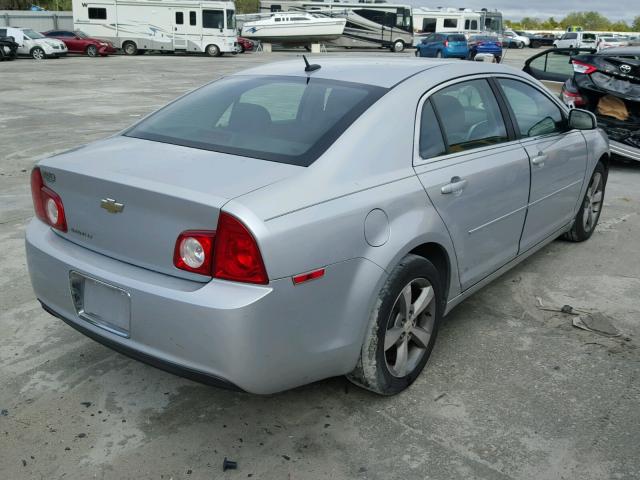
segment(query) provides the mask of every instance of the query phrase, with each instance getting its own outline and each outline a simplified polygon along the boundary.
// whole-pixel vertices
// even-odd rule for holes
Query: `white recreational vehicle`
[[[142,53],[146,50],[204,52],[212,56],[235,52],[237,45],[237,32],[235,22],[235,4],[231,1],[167,0],[73,0],[74,27],[90,36],[108,40],[129,55]]]
[[[489,11],[485,9],[477,11],[467,8],[445,8],[441,7],[434,9],[423,7],[413,8],[413,20],[414,32],[417,34],[428,34],[438,32],[459,32],[472,33],[489,32],[501,34],[503,29],[502,22],[502,13],[495,11]]]

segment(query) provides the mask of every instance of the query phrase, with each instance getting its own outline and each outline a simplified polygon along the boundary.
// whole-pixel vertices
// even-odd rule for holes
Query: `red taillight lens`
[[[586,74],[590,74],[598,70],[597,69],[596,67],[590,64],[576,60],[572,60],[571,62],[573,66],[574,72],[579,73]]]
[[[217,278],[241,282],[261,284],[268,284],[268,279],[260,251],[255,239],[249,230],[236,218],[222,211],[219,217],[213,256],[213,276]]]
[[[449,45],[449,42],[450,41],[446,40],[444,42],[444,46],[446,49]]]
[[[31,177],[31,185],[32,197],[35,213],[38,218],[52,227],[64,232],[67,232],[67,226],[64,208],[61,198],[52,190],[44,185],[40,169],[37,167],[32,170]]]
[[[574,93],[564,89],[562,91],[562,96],[563,102],[567,105],[577,107],[585,106],[588,103],[584,97],[578,93]]]
[[[177,268],[194,273],[211,276],[212,272],[213,247],[215,235],[214,231],[195,230],[187,231],[181,233],[176,242],[174,253],[174,264]]]

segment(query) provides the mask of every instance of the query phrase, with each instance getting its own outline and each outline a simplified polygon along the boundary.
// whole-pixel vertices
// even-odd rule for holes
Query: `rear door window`
[[[560,108],[551,100],[535,88],[520,81],[507,79],[497,79],[500,85],[515,117],[521,136],[529,137],[565,131],[565,119]]]
[[[297,165],[308,166],[319,156],[342,134],[346,128],[388,90],[384,88],[355,83],[303,77],[233,76],[212,83],[174,102],[126,132],[127,136]]]
[[[432,158],[445,153],[446,149],[442,135],[441,129],[430,100],[427,100],[423,106],[420,122],[419,147],[419,153],[421,158],[426,159]]]
[[[457,152],[499,143],[509,140],[503,118],[496,99],[491,88],[486,80],[473,80],[456,84],[445,88],[435,93],[432,98],[435,109],[441,121],[448,151]]]

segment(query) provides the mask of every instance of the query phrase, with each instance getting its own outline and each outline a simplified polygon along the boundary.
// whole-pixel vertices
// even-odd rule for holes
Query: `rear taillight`
[[[222,211],[219,218],[214,249],[213,266],[213,276],[217,278],[242,282],[262,284],[268,283],[268,279],[260,251],[257,242],[249,230],[236,218]]]
[[[248,283],[267,284],[268,279],[260,251],[257,242],[249,230],[236,218],[221,211],[218,221],[217,231],[194,230],[182,232],[176,242],[174,253],[174,264],[178,269],[222,279]]]
[[[449,47],[449,41],[447,40],[444,41],[444,46],[445,48]]]
[[[176,242],[174,253],[174,265],[179,269],[210,276],[212,272],[213,246],[215,235],[215,231],[194,230],[181,233]]]
[[[562,99],[565,104],[570,106],[577,107],[585,106],[588,102],[586,100],[580,93],[576,93],[563,89],[562,92]]]
[[[578,73],[587,74],[587,75],[597,71],[596,67],[590,64],[576,60],[571,60],[571,62],[573,66],[574,72]]]
[[[35,213],[38,218],[52,227],[64,232],[67,232],[67,226],[63,203],[60,197],[52,190],[44,185],[40,169],[36,167],[32,170],[31,177],[31,187],[32,197]]]

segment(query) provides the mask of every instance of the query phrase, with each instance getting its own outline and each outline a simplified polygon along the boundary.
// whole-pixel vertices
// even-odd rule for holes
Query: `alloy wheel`
[[[391,375],[397,378],[401,378],[410,374],[420,362],[427,351],[433,331],[436,311],[435,294],[432,285],[424,278],[416,278],[408,283],[401,291],[396,299],[387,322],[387,328],[384,338],[384,353],[386,365]]]
[[[37,60],[41,60],[43,59],[45,55],[43,50],[40,48],[35,48],[32,53],[32,57]]]
[[[583,205],[583,227],[586,232],[590,232],[594,227],[599,215],[602,205],[604,185],[601,173],[596,172],[592,178],[586,193]]]

